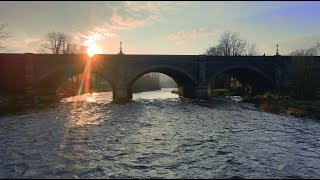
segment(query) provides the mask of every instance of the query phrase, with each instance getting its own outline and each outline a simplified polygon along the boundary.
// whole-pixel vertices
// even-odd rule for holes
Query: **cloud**
[[[178,32],[173,34],[169,34],[167,38],[167,39],[172,41],[176,41],[176,45],[181,45],[186,44],[188,40],[192,39],[196,39],[200,38],[205,37],[216,35],[221,31],[218,29],[205,28],[201,27],[202,28],[191,29],[193,30],[189,31],[182,30]]]
[[[40,41],[40,39],[38,38],[28,38],[23,41],[28,45],[32,43],[34,43]]]
[[[84,33],[78,32],[74,34],[75,40],[80,43],[90,44],[104,39],[108,39],[115,38],[119,36],[119,32],[135,28],[142,27],[149,25],[154,22],[163,22],[163,14],[169,11],[172,11],[182,6],[194,3],[195,2],[138,2],[128,1],[126,2],[107,2],[108,7],[110,11],[112,11],[111,16],[108,20],[98,25],[93,26],[91,29]]]
[[[121,31],[134,28],[137,27],[146,26],[144,25],[148,22],[144,19],[139,19],[129,18],[125,19],[122,17],[117,15],[113,15],[110,21],[112,22],[108,23],[105,23],[99,26],[94,26],[91,30],[86,33],[82,33],[78,32],[74,34],[75,40],[79,43],[83,44],[82,43],[86,46],[89,46],[97,41],[102,40],[107,38],[111,38],[118,37],[118,32]]]
[[[147,20],[142,19],[142,20],[131,18],[130,18],[126,20],[124,20],[121,16],[115,15],[114,15],[111,20],[111,21],[114,26],[112,28],[117,30],[128,29],[134,27],[144,26],[147,22]]]
[[[158,22],[162,21],[164,17],[163,16],[166,12],[173,11],[177,10],[177,9],[187,5],[191,5],[200,2],[184,2],[164,1],[149,1],[145,2],[139,1],[127,1],[126,4],[129,10],[130,11],[139,14],[148,14],[148,19],[158,21]]]
[[[177,41],[176,44],[178,46],[185,45],[186,43],[186,41],[185,41],[181,40],[183,41]]]
[[[34,38],[31,37],[27,38],[23,40],[14,40],[9,43],[9,46],[10,50],[13,50],[17,48],[23,49],[24,52],[32,52],[36,53],[35,52],[34,48],[38,46],[40,43],[41,42],[39,38]]]

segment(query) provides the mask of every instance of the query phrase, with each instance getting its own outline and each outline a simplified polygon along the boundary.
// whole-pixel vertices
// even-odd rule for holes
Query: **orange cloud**
[[[38,38],[34,38],[30,37],[20,41],[15,40],[11,41],[9,45],[11,50],[12,48],[13,50],[17,48],[22,49],[23,49],[24,52],[35,52],[34,47],[38,45],[40,43],[40,39]]]
[[[78,32],[74,34],[75,40],[80,43],[95,43],[95,41],[99,41],[104,39],[108,39],[108,41],[118,36],[118,32],[126,30],[145,26],[151,22],[160,22],[163,14],[167,11],[173,10],[182,5],[191,4],[186,2],[136,2],[128,1],[126,2],[121,2],[117,3],[112,6],[112,15],[110,19],[106,22],[102,24],[93,26],[89,31],[84,33]]]
[[[27,45],[33,43],[40,41],[40,39],[38,38],[28,38],[23,41],[27,44]]]
[[[185,41],[177,41],[176,44],[177,45],[179,46],[184,45],[188,42]]]
[[[113,38],[118,37],[118,32],[121,31],[138,27],[146,26],[148,19],[135,19],[130,17],[126,19],[118,15],[114,14],[111,18],[110,20],[111,22],[109,23],[107,22],[101,25],[95,26],[91,28],[92,29],[85,33],[82,33],[78,32],[74,34],[75,40],[80,43],[87,43],[83,45],[85,45],[89,43],[93,43],[96,41],[102,40],[108,38]]]

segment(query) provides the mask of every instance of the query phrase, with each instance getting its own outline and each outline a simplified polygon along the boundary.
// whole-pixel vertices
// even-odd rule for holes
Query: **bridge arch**
[[[35,92],[36,94],[41,95],[50,95],[55,94],[58,89],[63,83],[67,82],[70,78],[84,73],[84,69],[82,68],[78,68],[62,67],[60,68],[55,70],[44,74],[39,78],[32,84],[32,88]],[[90,72],[90,74],[94,73],[98,74],[110,84],[113,92],[114,92],[115,86],[115,82],[113,79],[112,73],[107,71],[97,71],[95,70]]]
[[[181,82],[183,82],[183,80],[188,80],[190,83],[197,84],[197,79],[181,68],[176,67],[168,65],[155,65],[157,66],[152,66],[137,72],[130,76],[132,77],[128,80],[129,83],[127,84],[131,85],[139,78],[144,75],[149,73],[154,72],[162,73],[167,75],[177,82],[177,84]]]
[[[138,71],[131,75],[127,82],[127,87],[130,95],[131,93],[132,95],[132,88],[135,82],[141,77],[146,74],[151,73],[162,73],[170,77],[175,81],[179,88],[183,91],[181,95],[183,96],[187,96],[197,83],[198,83],[196,78],[181,68],[168,65],[158,65],[154,66],[151,66],[145,69]]]
[[[256,67],[251,65],[250,66],[238,64],[234,65],[231,65],[224,67],[217,71],[213,73],[210,74],[208,79],[211,80],[213,79],[218,75],[222,73],[230,71],[234,69],[238,69],[249,70],[257,73],[262,76],[266,79],[272,81],[273,79],[273,77],[272,77],[263,71]]]
[[[273,77],[266,73],[258,67],[250,65],[251,66],[245,65],[238,64],[234,65],[231,65],[221,68],[217,71],[212,73],[208,76],[208,82],[211,82],[215,80],[219,75],[224,74],[228,74],[236,78],[236,79],[242,83],[244,83],[248,84],[258,91],[264,91],[272,89],[273,87],[274,78]]]

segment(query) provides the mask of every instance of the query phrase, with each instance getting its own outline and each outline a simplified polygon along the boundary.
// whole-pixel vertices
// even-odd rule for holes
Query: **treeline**
[[[75,42],[74,38],[70,35],[64,33],[58,32],[51,32],[46,35],[45,40],[40,46],[39,53],[50,54],[85,54],[86,52],[86,47],[83,45],[79,43]]]
[[[8,24],[6,23],[2,23],[4,24],[0,24],[0,52],[3,51],[7,50],[7,46],[6,44],[7,40],[10,36],[6,29],[8,26]]]
[[[160,83],[160,75],[157,73],[150,73],[145,75],[144,75],[137,80],[134,84],[132,88],[132,92],[139,92],[148,91],[157,90],[161,90]]]

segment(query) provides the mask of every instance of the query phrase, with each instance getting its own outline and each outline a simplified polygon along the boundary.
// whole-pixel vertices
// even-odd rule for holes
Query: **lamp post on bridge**
[[[282,62],[280,60],[281,55],[280,57],[278,46],[279,46],[277,43],[276,47],[277,46],[275,58],[276,62],[275,60],[276,66],[275,82],[276,93],[277,92],[279,94],[281,93],[281,89],[282,77]]]
[[[117,54],[123,55],[122,48],[122,42],[120,42],[120,52]]]

